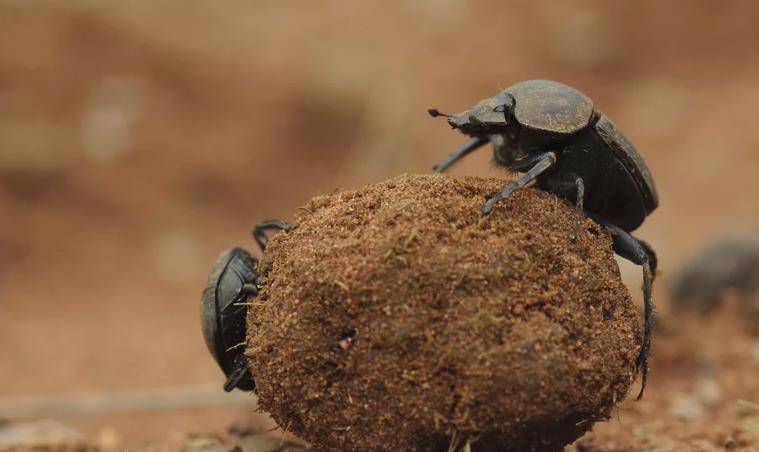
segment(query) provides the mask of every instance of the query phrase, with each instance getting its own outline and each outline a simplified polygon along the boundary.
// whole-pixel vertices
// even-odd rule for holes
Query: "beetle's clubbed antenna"
[[[434,118],[441,116],[448,118],[452,116],[453,115],[442,113],[438,110],[434,108],[429,108],[427,111],[429,115],[433,117]]]

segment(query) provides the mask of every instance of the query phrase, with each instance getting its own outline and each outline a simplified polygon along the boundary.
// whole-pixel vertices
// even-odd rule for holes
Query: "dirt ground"
[[[640,149],[656,179],[662,205],[637,232],[658,250],[662,272],[654,291],[664,329],[657,333],[650,386],[644,402],[623,404],[616,420],[600,426],[580,443],[588,450],[695,449],[757,442],[757,339],[739,328],[741,315],[728,313],[691,321],[669,316],[666,287],[674,272],[700,245],[734,231],[759,231],[759,137],[755,124],[759,77],[757,5],[754,1],[523,2],[443,0],[380,2],[223,2],[51,0],[0,0],[0,409],[63,397],[221,385],[221,378],[201,339],[198,316],[200,292],[217,253],[235,244],[254,248],[248,232],[253,223],[270,218],[291,219],[294,209],[314,195],[382,180],[403,172],[425,172],[463,139],[424,112],[427,107],[459,111],[515,82],[533,77],[561,80],[588,93]],[[187,433],[224,432],[231,424],[273,427],[248,404],[225,400],[225,406],[132,413],[63,414],[47,407],[26,418],[53,418],[110,447],[175,447]],[[500,176],[483,151],[460,165],[453,173]],[[622,272],[638,302],[639,268],[621,262]]]

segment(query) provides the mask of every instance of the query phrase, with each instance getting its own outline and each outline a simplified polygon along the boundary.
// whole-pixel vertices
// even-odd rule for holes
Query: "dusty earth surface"
[[[225,2],[181,1],[1,0],[0,9],[0,408],[64,397],[202,385],[219,391],[221,376],[206,351],[199,331],[198,300],[211,265],[221,250],[236,245],[254,247],[246,231],[256,222],[274,217],[290,220],[295,207],[315,195],[383,180],[404,172],[425,172],[463,139],[425,114],[426,107],[459,111],[519,80],[542,77],[563,81],[586,92],[640,149],[656,179],[662,204],[637,233],[658,249],[662,272],[654,290],[661,321],[653,356],[651,384],[643,402],[626,404],[581,442],[592,450],[705,449],[756,443],[757,339],[742,328],[743,316],[728,310],[700,319],[671,318],[665,289],[672,275],[700,245],[726,234],[759,229],[759,142],[754,111],[759,103],[756,1],[715,2],[704,0],[613,2],[602,1],[530,2],[404,1],[380,8],[373,2]],[[50,417],[79,431],[88,442],[110,448],[178,447],[188,434],[224,433],[232,424],[271,430],[272,420],[253,413],[254,400],[244,405],[114,413],[106,402],[95,415],[40,409],[32,415],[5,414],[15,423]],[[484,151],[455,168],[456,174],[501,176]],[[621,272],[637,303],[640,269],[621,262]]]
[[[755,402],[759,387],[756,376],[759,372],[759,335],[750,331],[752,325],[745,323],[733,301],[714,311],[710,318],[690,317],[675,319],[664,316],[659,318],[659,327],[652,364],[652,375],[643,401],[626,400],[613,409],[610,421],[597,423],[592,430],[567,449],[571,452],[718,451],[759,451],[759,406]],[[243,410],[247,415],[230,416],[229,410],[197,410],[190,414],[170,411],[136,416],[102,416],[89,420],[68,420],[67,424],[80,430],[77,434],[58,439],[43,434],[45,447],[0,448],[0,450],[44,450],[67,451],[98,450],[122,450],[125,443],[137,444],[134,438],[143,438],[140,443],[127,450],[226,452],[240,446],[243,451],[301,452],[309,449],[303,442],[276,429],[273,423],[260,415],[253,414],[256,405],[252,402]],[[220,419],[227,425],[209,429],[208,422],[219,423]],[[170,425],[166,430],[151,429],[150,424]]]

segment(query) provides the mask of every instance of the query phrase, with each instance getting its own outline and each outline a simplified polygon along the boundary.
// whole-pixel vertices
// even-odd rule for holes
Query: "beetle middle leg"
[[[559,197],[568,201],[574,200],[578,217],[575,223],[575,230],[572,238],[575,240],[579,237],[582,221],[585,217],[584,207],[585,187],[585,182],[581,177],[571,172],[561,172],[548,177],[540,182],[540,188],[551,193],[555,194]]]
[[[579,238],[582,220],[585,218],[584,209],[585,185],[583,179],[578,176],[574,180],[576,201],[576,206],[578,217],[575,223],[574,237],[576,241]]]
[[[267,231],[287,231],[291,229],[291,225],[283,221],[277,220],[269,220],[256,225],[252,230],[252,234],[261,251],[264,252],[268,243]]]
[[[646,386],[648,373],[648,361],[651,349],[654,320],[654,307],[652,293],[652,287],[658,260],[654,251],[647,243],[634,237],[629,233],[593,214],[589,213],[588,215],[611,232],[614,251],[620,256],[638,265],[642,265],[643,272],[644,318],[644,332],[643,343],[637,361],[637,366],[642,376],[641,389],[636,399],[641,399]]]
[[[575,180],[576,207],[579,214],[581,218],[584,218],[584,204],[585,190],[585,186],[584,182],[582,178],[578,176]]]

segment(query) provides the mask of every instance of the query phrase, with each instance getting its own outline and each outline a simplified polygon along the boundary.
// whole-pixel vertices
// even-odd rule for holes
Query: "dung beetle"
[[[669,297],[673,311],[706,314],[716,309],[725,299],[727,292],[733,292],[745,304],[750,304],[749,300],[756,299],[759,303],[759,232],[755,233],[734,233],[723,237],[706,245],[686,261],[684,265],[670,278]]]
[[[224,387],[225,392],[238,388],[245,391],[255,391],[255,383],[245,356],[246,338],[246,320],[249,304],[257,295],[260,289],[257,283],[257,268],[258,260],[238,246],[222,253],[213,267],[201,299],[201,308],[202,332],[209,351],[227,378]],[[287,231],[291,226],[282,221],[272,220],[259,224],[253,228],[252,234],[261,251],[265,250],[267,243],[266,231],[275,230]]]
[[[642,385],[638,398],[642,397],[646,384],[653,323],[653,303],[651,291],[657,264],[656,255],[649,244],[630,235],[658,205],[658,196],[652,176],[643,159],[632,144],[603,113],[596,110],[592,100],[580,91],[558,82],[545,80],[530,80],[515,84],[493,97],[481,101],[468,111],[453,115],[444,114],[435,109],[427,110],[432,117],[445,116],[452,127],[473,138],[433,169],[442,173],[463,157],[489,143],[493,145],[495,163],[517,173],[524,173],[520,178],[486,201],[482,212],[489,215],[497,204],[516,190],[535,180],[537,187],[575,204],[580,214],[585,214],[610,230],[614,251],[619,255],[643,267],[645,314],[645,332],[637,363],[642,375]]]

